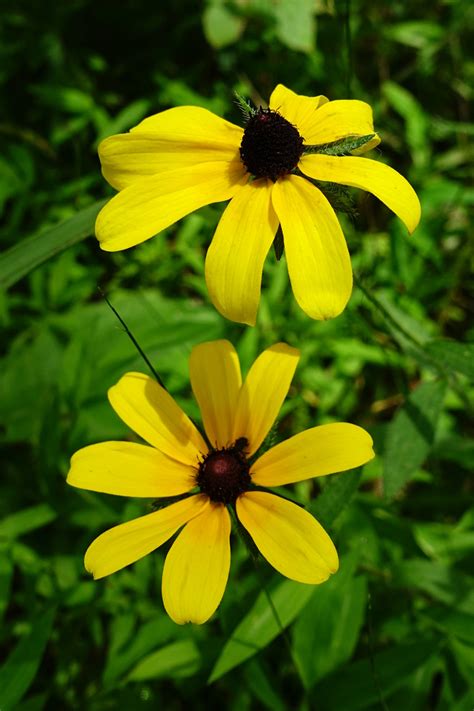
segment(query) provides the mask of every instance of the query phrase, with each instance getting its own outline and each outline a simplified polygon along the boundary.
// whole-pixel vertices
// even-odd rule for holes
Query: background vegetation
[[[474,7],[466,0],[395,2],[300,0],[226,0],[164,2],[92,0],[43,4],[5,2],[1,51],[0,209],[3,213],[0,312],[4,336],[0,364],[2,475],[0,539],[0,646],[5,660],[0,669],[0,708],[17,710],[147,708],[310,709],[329,711],[367,709],[467,711],[473,707],[474,649],[474,501],[469,472],[474,456],[474,437],[469,425],[474,379],[473,306],[468,221],[474,195],[468,189],[470,122],[474,64],[467,54]],[[74,490],[64,484],[70,454],[88,443],[131,436],[107,404],[106,390],[125,370],[146,368],[97,289],[105,290],[179,401],[197,418],[188,383],[187,361],[192,344],[222,336],[235,342],[245,368],[264,347],[280,339],[302,348],[302,359],[276,433],[278,440],[316,423],[349,420],[367,427],[375,439],[378,458],[364,469],[296,486],[290,491],[331,531],[342,557],[341,572],[326,584],[315,588],[282,579],[262,562],[256,571],[243,544],[234,539],[230,583],[218,614],[205,627],[177,627],[164,614],[159,591],[164,550],[103,581],[93,583],[83,569],[83,554],[90,541],[104,529],[150,510],[147,503]],[[208,206],[138,248],[115,254],[101,252],[91,230],[101,200],[112,194],[100,175],[96,149],[100,138],[129,129],[146,115],[180,104],[199,104],[239,122],[234,89],[260,103],[280,81],[301,93],[368,100],[383,139],[378,155],[409,178],[421,197],[424,218],[413,236],[372,196],[354,192],[358,214],[352,221],[341,215],[359,281],[345,314],[327,324],[310,321],[293,302],[284,263],[268,258],[258,325],[254,330],[224,321],[211,306],[203,282],[204,255],[222,206]],[[282,635],[261,588],[265,579],[286,634]]]

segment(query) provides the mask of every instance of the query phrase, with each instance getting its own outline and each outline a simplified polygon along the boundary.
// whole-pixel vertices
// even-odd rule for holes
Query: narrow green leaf
[[[107,200],[102,200],[78,212],[70,218],[53,227],[25,239],[5,252],[0,258],[0,289],[7,289],[26,275],[36,267],[42,263],[93,233],[96,216]]]
[[[46,525],[56,518],[56,513],[48,504],[39,504],[14,513],[4,518],[0,525],[0,538],[13,539]]]
[[[474,380],[474,343],[463,343],[452,340],[444,339],[430,341],[425,344],[425,350],[438,362],[445,368],[458,372]]]
[[[320,496],[310,505],[309,510],[325,528],[333,523],[350,501],[357,489],[362,475],[362,468],[351,470],[351,471],[333,475],[329,477]]]
[[[236,628],[220,654],[214,666],[209,679],[209,683],[214,682],[226,673],[251,657],[266,646],[280,634],[281,630],[276,620],[266,595],[262,592],[248,613]],[[295,618],[307,602],[314,591],[314,586],[301,584],[290,580],[283,580],[270,593],[272,600],[283,628],[287,627]]]
[[[191,676],[197,671],[200,665],[200,654],[195,643],[191,640],[180,640],[167,645],[142,659],[132,670],[127,677],[129,681],[141,681],[160,678],[165,676],[180,677]]]
[[[432,381],[423,383],[410,395],[405,404],[397,413],[389,428],[384,456],[384,473],[385,495],[392,499],[411,478],[423,463],[431,448],[434,438],[437,423],[442,407],[446,388],[446,384],[442,381]]]
[[[37,618],[32,626],[31,631],[20,640],[3,665],[0,669],[0,710],[7,711],[14,709],[28,689],[34,679],[42,658],[51,630],[56,610],[50,609]]]
[[[436,651],[436,646],[432,640],[425,640],[411,644],[401,645],[376,653],[372,659],[359,660],[334,672],[314,688],[314,699],[319,711],[340,711],[344,709],[355,711],[366,708],[372,704],[380,703],[380,697],[385,698],[406,683],[407,677],[425,664]]]

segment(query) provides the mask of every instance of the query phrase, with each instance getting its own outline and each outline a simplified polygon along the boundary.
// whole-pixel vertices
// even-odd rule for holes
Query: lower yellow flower
[[[280,223],[283,233],[285,254],[294,295],[301,308],[313,319],[329,319],[342,312],[351,294],[352,276],[349,252],[335,212],[323,193],[312,181],[331,182],[370,191],[399,216],[411,233],[420,219],[420,204],[412,187],[398,172],[380,162],[358,156],[381,142],[373,127],[372,110],[368,104],[355,100],[328,101],[325,96],[309,97],[299,95],[279,84],[270,97],[269,108],[252,111],[244,130],[200,107],[176,107],[147,118],[128,133],[109,137],[100,144],[99,152],[104,178],[120,192],[100,211],[96,225],[96,236],[105,251],[123,250],[147,240],[186,215],[207,204],[231,200],[218,225],[206,258],[206,280],[210,296],[216,307],[226,318],[254,326],[259,302],[263,265]],[[342,139],[353,139],[350,156],[328,155]]]
[[[243,384],[238,357],[230,342],[222,340],[199,345],[193,349],[190,360],[190,374],[193,391],[200,408],[208,443],[173,399],[156,381],[141,373],[127,373],[109,392],[109,401],[121,419],[151,446],[128,442],[106,442],[85,447],[73,455],[67,480],[70,485],[89,490],[125,496],[155,498],[191,494],[157,511],[112,528],[95,539],[85,554],[85,567],[97,579],[118,571],[153,551],[182,529],[166,556],[162,584],[163,605],[172,619],[178,623],[204,623],[216,611],[225,590],[229,572],[231,522],[228,507],[234,507],[238,518],[268,562],[284,576],[303,583],[320,584],[338,569],[338,555],[330,538],[317,521],[301,507],[259,487],[282,485],[353,468],[373,458],[372,439],[364,429],[344,422],[311,428],[273,447],[256,459],[252,459],[273,425],[290,385],[299,358],[298,351],[281,342],[267,349],[254,362]]]

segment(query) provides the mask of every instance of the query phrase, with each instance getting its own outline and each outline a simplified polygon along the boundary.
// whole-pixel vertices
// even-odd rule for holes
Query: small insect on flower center
[[[240,438],[230,447],[210,451],[200,464],[197,479],[197,483],[202,493],[207,494],[212,501],[228,504],[234,503],[238,496],[248,489],[251,481],[248,462],[244,451],[249,442],[244,438]]]
[[[274,181],[279,177],[291,172],[297,165],[303,151],[303,139],[296,128],[276,111],[260,108],[249,118],[246,126],[240,148],[241,159],[249,172],[257,178],[269,178]]]

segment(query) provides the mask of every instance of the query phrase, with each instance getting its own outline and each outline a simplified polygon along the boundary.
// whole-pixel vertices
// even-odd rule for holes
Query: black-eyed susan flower
[[[268,109],[251,110],[244,130],[202,108],[189,106],[173,108],[146,119],[128,133],[104,139],[99,148],[104,178],[120,192],[100,211],[96,225],[96,233],[102,248],[108,251],[122,250],[143,242],[191,212],[205,205],[230,199],[216,230],[206,258],[206,281],[211,298],[218,311],[231,320],[254,325],[259,302],[263,264],[281,224],[285,253],[293,292],[301,308],[313,319],[335,318],[344,308],[352,291],[352,273],[348,249],[335,212],[323,193],[312,181],[323,181],[361,188],[374,194],[401,218],[411,233],[417,225],[420,215],[419,201],[409,183],[397,172],[383,163],[354,155],[332,155],[343,140],[345,150],[360,154],[377,145],[380,140],[374,131],[371,107],[358,100],[329,101],[324,97],[301,96],[279,84],[272,93]]]
[[[140,373],[127,373],[109,392],[109,401],[121,419],[150,445],[127,442],[106,442],[85,447],[73,455],[67,481],[73,486],[94,491],[131,497],[182,497],[163,508],[106,531],[92,543],[85,554],[85,567],[97,579],[115,572],[149,554],[181,530],[166,556],[162,582],[163,606],[176,623],[203,623],[216,611],[224,592],[229,574],[231,520],[228,508],[233,508],[239,520],[269,563],[286,577],[311,585],[323,582],[338,569],[338,557],[332,541],[318,522],[303,508],[261,487],[279,486],[356,467],[373,458],[372,439],[361,427],[345,423],[329,424],[309,429],[254,457],[273,424],[289,388],[299,357],[298,351],[280,342],[260,354],[242,384],[238,355],[228,340],[204,343],[193,349],[190,361],[191,384],[201,411],[207,441],[168,393],[156,381]]]

